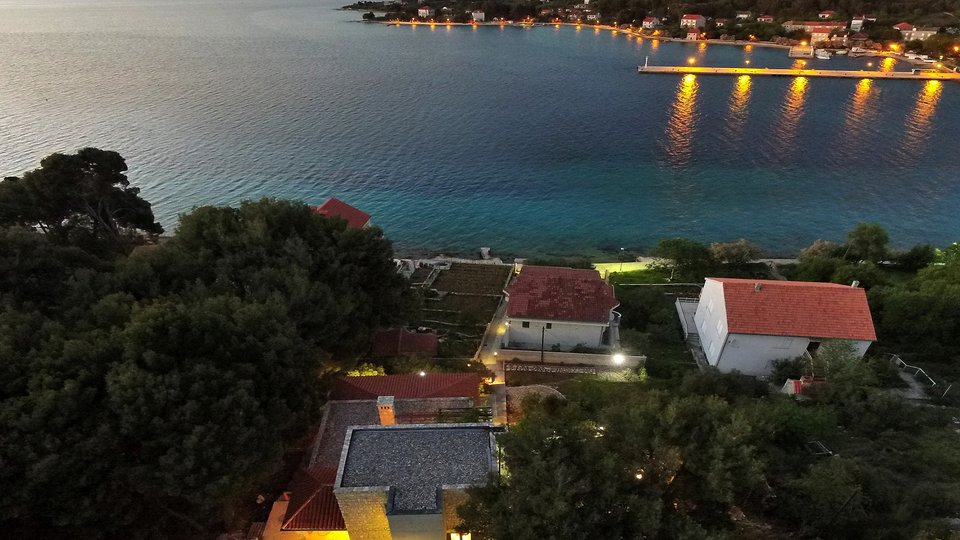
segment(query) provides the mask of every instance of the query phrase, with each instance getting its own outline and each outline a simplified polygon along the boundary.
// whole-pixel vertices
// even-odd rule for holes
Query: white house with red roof
[[[643,19],[641,24],[643,29],[655,29],[661,26],[660,20],[657,18],[648,16]]]
[[[434,8],[427,6],[422,6],[418,8],[418,16],[422,18],[430,18],[434,17],[435,13]]]
[[[877,339],[865,291],[859,287],[828,283],[722,278],[707,278],[692,317],[680,316],[687,335],[697,334],[708,363],[724,372],[737,371],[751,375],[769,375],[773,361],[800,357],[807,353],[814,354],[824,340],[844,340],[852,343],[857,354],[862,357],[872,342]],[[693,306],[685,306],[684,312]]]
[[[773,23],[774,21],[774,17],[769,15],[762,15],[756,18],[758,22],[767,23]]]
[[[833,29],[829,27],[815,27],[810,30],[811,37],[809,42],[813,45],[816,45],[822,42],[830,40],[830,35]]]
[[[596,270],[525,265],[512,283],[505,290],[507,304],[506,315],[506,331],[503,337],[503,344],[509,348],[536,349],[569,351],[579,346],[594,348],[609,348],[618,346],[620,314],[613,310],[619,305],[612,286],[601,278]]]
[[[833,10],[825,10],[818,13],[818,18],[821,20],[828,20],[833,18],[836,16],[836,12]]]
[[[347,223],[348,228],[360,229],[370,226],[370,215],[336,198],[331,197],[319,206],[310,206],[315,213],[328,217],[334,217],[342,219]]]
[[[706,21],[705,17],[701,15],[697,14],[684,14],[680,20],[680,28],[694,28],[701,29],[705,27]]]

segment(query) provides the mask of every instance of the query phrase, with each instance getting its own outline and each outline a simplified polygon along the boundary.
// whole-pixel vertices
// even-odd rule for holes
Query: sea
[[[926,241],[941,245],[960,240],[960,84],[918,81],[662,75],[638,74],[637,65],[670,65],[794,67],[783,49],[643,40],[593,28],[397,26],[361,23],[359,12],[339,10],[344,0],[0,0],[0,175],[18,175],[37,166],[44,155],[92,146],[119,151],[127,160],[130,176],[168,231],[174,231],[179,215],[201,205],[230,205],[263,197],[289,198],[316,204],[333,195],[368,212],[401,253],[471,253],[483,245],[502,255],[603,257],[623,249],[642,252],[666,237],[686,237],[708,242],[748,238],[775,255],[789,255],[819,238],[839,240],[858,222],[882,222],[898,247]],[[810,68],[903,70],[912,67],[892,60],[836,57],[806,62]]]

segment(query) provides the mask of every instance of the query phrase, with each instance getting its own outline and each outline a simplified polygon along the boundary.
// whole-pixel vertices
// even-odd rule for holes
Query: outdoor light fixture
[[[622,365],[625,361],[625,357],[622,353],[618,353],[613,355],[613,363],[616,365]]]
[[[419,374],[419,376],[424,377],[426,374],[426,372],[424,371],[420,371]]]

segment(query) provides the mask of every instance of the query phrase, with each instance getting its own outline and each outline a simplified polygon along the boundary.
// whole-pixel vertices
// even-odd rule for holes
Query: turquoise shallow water
[[[92,145],[119,150],[131,165],[131,175],[168,229],[175,224],[177,214],[199,204],[235,202],[259,196],[293,197],[316,203],[333,194],[367,210],[403,250],[469,251],[484,244],[502,253],[588,253],[625,247],[643,249],[663,236],[687,236],[709,241],[749,237],[774,252],[788,253],[821,237],[837,239],[858,220],[880,221],[888,226],[896,243],[953,242],[960,236],[960,85],[892,81],[696,78],[636,74],[638,63],[675,64],[694,56],[700,65],[791,66],[783,50],[650,42],[586,29],[412,28],[357,23],[358,14],[333,10],[339,4],[262,0],[233,2],[100,0],[0,2],[0,174],[20,174],[48,153]],[[811,61],[812,68],[868,69],[866,59]]]

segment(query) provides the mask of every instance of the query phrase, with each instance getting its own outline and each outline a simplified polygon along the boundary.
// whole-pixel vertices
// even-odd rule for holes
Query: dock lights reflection
[[[749,59],[747,60],[745,60],[745,64],[749,65],[752,62]]]
[[[625,356],[620,353],[616,353],[618,354],[614,354],[612,359],[614,364],[617,365],[622,365],[625,361]]]

